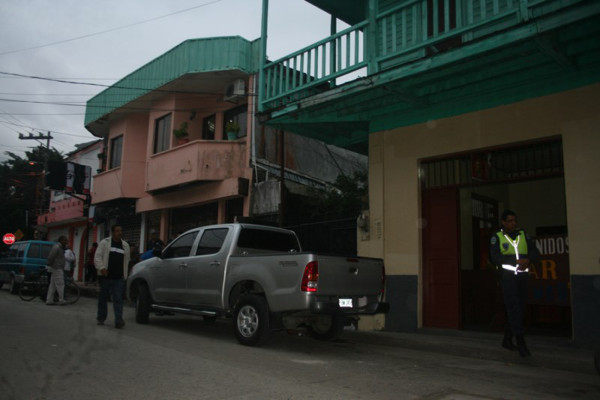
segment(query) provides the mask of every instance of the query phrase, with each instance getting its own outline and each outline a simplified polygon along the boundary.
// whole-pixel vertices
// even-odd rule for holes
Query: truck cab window
[[[226,237],[229,230],[226,228],[221,228],[219,229],[211,229],[204,231],[201,238],[197,248],[196,255],[201,255],[214,254],[219,252],[224,242]]]
[[[238,241],[238,247],[248,249],[282,252],[296,252],[300,251],[299,245],[296,237],[291,233],[285,233],[278,231],[262,230],[258,230],[251,228],[244,228],[240,233]]]
[[[41,246],[40,244],[32,243],[29,248],[27,252],[27,257],[32,258],[40,258],[41,256],[40,249],[41,251]]]
[[[190,255],[191,249],[198,232],[191,232],[186,234],[179,236],[172,244],[167,247],[161,256],[164,259],[184,257],[189,257]]]
[[[43,244],[42,247],[42,251],[41,258],[47,259],[52,248],[52,246],[50,245]]]

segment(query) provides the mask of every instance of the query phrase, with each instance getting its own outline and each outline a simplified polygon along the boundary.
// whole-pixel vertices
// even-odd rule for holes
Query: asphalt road
[[[111,309],[105,326],[95,325],[95,299],[81,298],[77,304],[66,306],[46,306],[42,301],[24,302],[3,288],[0,293],[0,399],[349,399],[423,399],[464,400],[487,399],[600,399],[600,376],[592,374],[537,368],[528,365],[443,354],[437,352],[379,344],[370,333],[348,333],[349,339],[332,342],[318,342],[304,335],[277,333],[266,347],[254,348],[237,344],[229,319],[208,326],[199,318],[180,316],[151,317],[149,326],[134,323],[133,309],[126,306],[125,319],[127,324],[123,330],[114,329]]]

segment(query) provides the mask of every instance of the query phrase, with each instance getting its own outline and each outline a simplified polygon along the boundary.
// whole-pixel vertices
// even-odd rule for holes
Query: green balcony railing
[[[333,87],[336,79],[345,77],[365,67],[369,75],[458,47],[473,40],[512,28],[528,21],[587,0],[406,0],[379,12],[375,16],[312,45],[265,65],[264,70],[264,80],[261,84],[261,110],[278,108]]]
[[[268,103],[270,108],[287,103],[292,99],[288,96],[295,95],[294,99],[312,94],[320,85],[327,84],[333,79],[350,73],[366,66],[364,35],[363,29],[367,26],[367,22],[362,22],[312,45],[266,65],[264,73],[264,82],[261,88],[265,94],[263,104]]]

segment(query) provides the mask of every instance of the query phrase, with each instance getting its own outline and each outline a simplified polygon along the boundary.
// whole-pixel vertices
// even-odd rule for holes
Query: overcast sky
[[[25,135],[52,132],[51,146],[64,154],[74,150],[74,145],[96,139],[84,127],[85,102],[105,88],[77,83],[110,85],[187,39],[238,35],[252,41],[260,36],[262,0],[0,0],[0,162],[7,159],[6,150],[23,157],[26,149],[39,145],[35,140],[18,140],[19,132]],[[329,36],[330,16],[303,0],[269,0],[268,58],[276,59]],[[30,76],[72,81],[76,83],[60,83]],[[30,77],[18,77],[9,74],[25,75]]]

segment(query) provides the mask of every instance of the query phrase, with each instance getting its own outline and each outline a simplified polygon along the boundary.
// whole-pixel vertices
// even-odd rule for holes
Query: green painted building
[[[360,217],[368,223],[358,232],[359,254],[384,258],[388,275],[386,294],[392,308],[388,315],[360,321],[363,329],[413,330],[422,327],[487,330],[502,330],[504,316],[495,277],[487,255],[487,242],[503,209],[516,210],[521,224],[536,239],[543,258],[531,274],[527,326],[534,332],[560,334],[588,346],[600,337],[600,236],[594,228],[600,224],[600,162],[597,156],[600,140],[600,1],[584,0],[306,0],[332,16],[331,36],[275,61],[265,60],[267,42],[263,43],[260,73],[259,108],[267,124],[358,151],[369,155],[369,209]],[[263,37],[268,25],[268,0],[263,0]],[[349,26],[343,30],[335,27],[340,20]],[[549,251],[548,243],[564,243]]]

